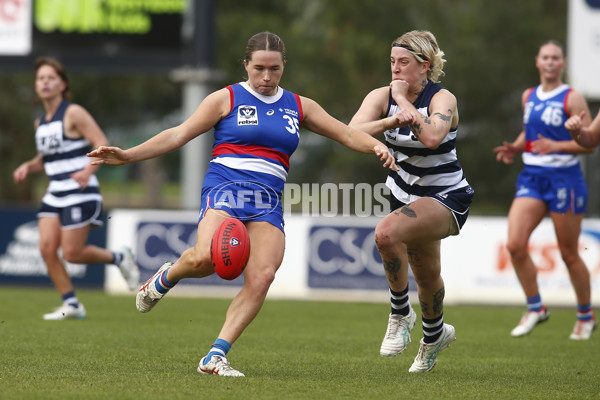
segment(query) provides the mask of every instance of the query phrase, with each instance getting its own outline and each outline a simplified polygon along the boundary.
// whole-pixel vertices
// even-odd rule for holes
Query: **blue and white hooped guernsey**
[[[386,183],[396,199],[405,204],[409,204],[423,197],[432,197],[470,186],[458,161],[456,151],[456,140],[458,127],[451,129],[437,149],[431,150],[418,140],[408,126],[400,128],[391,129],[384,132],[387,144],[395,158],[399,171],[390,171]],[[430,80],[413,104],[422,115],[429,116],[429,107],[432,97],[444,87],[431,81]],[[387,117],[398,113],[399,108],[390,93]]]
[[[531,151],[533,142],[539,139],[538,135],[557,141],[569,141],[573,139],[564,124],[569,117],[566,107],[568,97],[572,90],[568,85],[564,84],[548,92],[542,91],[541,85],[531,89],[524,106],[524,115],[523,119],[526,143],[522,158],[525,170],[531,173],[545,173],[557,169],[567,172],[570,168],[576,171],[580,170],[579,160],[576,154],[563,153],[538,154]]]
[[[72,139],[65,136],[63,119],[66,111],[71,103],[63,100],[50,121],[46,121],[44,116],[41,117],[35,136],[37,150],[42,156],[45,172],[50,181],[42,202],[54,207],[62,208],[90,201],[103,201],[99,189],[99,183],[95,175],[90,176],[87,187],[82,190],[77,181],[69,177],[70,175],[86,167],[91,160],[85,155],[90,151],[91,145],[87,139],[83,138]]]

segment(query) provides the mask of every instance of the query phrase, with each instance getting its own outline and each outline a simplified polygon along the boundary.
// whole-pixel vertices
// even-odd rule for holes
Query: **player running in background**
[[[381,255],[389,286],[391,306],[387,330],[380,349],[380,355],[390,357],[402,353],[411,340],[410,334],[417,317],[409,302],[408,289],[408,269],[410,264],[417,284],[422,317],[423,337],[420,342],[420,348],[409,372],[427,372],[435,366],[438,354],[456,338],[454,326],[444,323],[443,315],[444,283],[441,274],[440,247],[442,239],[452,235],[457,235],[465,222],[474,193],[467,181],[456,156],[456,138],[458,134],[459,115],[455,96],[437,82],[443,72],[444,56],[433,34],[427,31],[410,31],[393,41],[390,53],[392,79],[391,84],[369,92],[349,125],[374,135],[385,134],[386,143],[392,149],[399,171],[390,171],[386,183],[391,191],[391,213],[378,223],[375,233],[377,247]]]
[[[152,278],[143,285],[137,295],[136,304],[139,311],[148,312],[176,283],[185,278],[202,278],[214,273],[210,252],[210,243],[217,228],[226,217],[233,216],[245,222],[250,238],[251,246],[249,259],[245,269],[243,286],[228,308],[224,323],[216,340],[198,366],[197,372],[225,376],[245,376],[229,364],[226,356],[232,345],[256,316],[262,307],[269,288],[283,259],[285,244],[284,225],[281,198],[289,167],[289,158],[298,146],[302,127],[334,140],[355,151],[375,155],[383,161],[384,167],[395,168],[392,156],[384,144],[365,133],[349,127],[330,116],[314,101],[287,91],[279,86],[286,63],[285,45],[277,35],[263,31],[248,40],[243,64],[248,75],[247,81],[228,86],[207,96],[192,115],[180,125],[163,131],[140,145],[127,150],[103,146],[89,154],[100,159],[96,163],[118,165],[150,159],[177,149],[196,137],[214,128],[215,141],[212,158],[203,182],[200,216],[196,245],[185,251],[177,261],[165,263]],[[231,198],[236,199],[249,190],[259,195],[262,204],[253,200],[256,196],[246,196],[237,208],[224,199]],[[270,206],[269,212],[265,214],[265,204]],[[223,198],[219,193],[229,194]]]
[[[35,135],[38,154],[32,159],[21,164],[13,173],[15,183],[22,183],[29,174],[45,172],[50,181],[38,214],[41,254],[47,267],[49,276],[62,297],[64,303],[53,312],[44,315],[45,320],[60,320],[86,317],[85,308],[76,296],[72,282],[61,259],[60,247],[63,259],[71,263],[94,264],[111,263],[117,265],[132,290],[139,284],[140,273],[130,250],[126,248],[119,252],[114,252],[92,245],[86,245],[90,228],[102,226],[101,214],[102,202],[98,181],[94,173],[98,169],[98,165],[92,165],[86,155],[90,148],[108,144],[104,134],[89,112],[79,105],[68,102],[69,85],[66,70],[58,60],[43,57],[35,61],[35,90],[46,112],[35,123]]]
[[[511,335],[517,337],[529,334],[537,325],[549,319],[549,313],[541,297],[537,281],[537,270],[528,250],[529,238],[534,230],[548,213],[552,219],[561,255],[567,267],[577,300],[577,320],[570,336],[573,340],[588,340],[597,324],[591,305],[590,274],[578,252],[578,242],[587,202],[587,188],[577,155],[592,152],[573,141],[564,124],[569,116],[583,115],[583,127],[590,124],[589,109],[583,96],[564,83],[562,78],[566,63],[563,46],[555,41],[547,41],[541,46],[535,59],[540,78],[540,85],[525,90],[522,95],[523,117],[524,128],[513,143],[506,142],[494,149],[497,160],[508,164],[512,163],[516,154],[522,152],[524,167],[517,180],[515,196],[508,215],[508,236],[507,247],[518,278],[526,297],[527,311],[515,328],[511,331]]]

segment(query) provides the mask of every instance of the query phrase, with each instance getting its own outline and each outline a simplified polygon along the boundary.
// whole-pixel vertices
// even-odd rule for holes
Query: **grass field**
[[[55,290],[0,287],[0,399],[371,399],[600,399],[600,331],[588,342],[575,342],[567,339],[575,319],[573,310],[551,309],[551,318],[526,338],[510,338],[509,331],[520,317],[522,309],[511,307],[447,306],[444,319],[455,326],[458,339],[440,355],[437,366],[428,374],[409,374],[408,370],[418,349],[418,342],[422,334],[419,320],[412,335],[413,341],[403,355],[393,358],[381,358],[377,352],[386,327],[388,308],[385,304],[333,302],[311,302],[268,300],[258,317],[235,344],[227,357],[232,365],[246,374],[246,378],[228,378],[197,374],[196,367],[220,329],[229,300],[219,299],[167,297],[149,314],[141,314],[135,310],[134,296],[109,296],[100,291],[78,290],[79,298],[86,306],[88,319],[75,321],[43,321],[41,315],[59,304]]]

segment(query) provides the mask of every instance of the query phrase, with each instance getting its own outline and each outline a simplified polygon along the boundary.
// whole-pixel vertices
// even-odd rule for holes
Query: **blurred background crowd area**
[[[541,43],[553,38],[567,45],[567,0],[496,1],[480,0],[364,0],[358,3],[339,0],[256,0],[250,1],[214,0],[214,35],[205,38],[214,55],[211,68],[220,72],[210,84],[215,89],[246,79],[242,63],[247,38],[260,31],[272,31],[286,42],[288,62],[281,84],[284,88],[315,100],[337,119],[348,123],[368,92],[390,82],[389,48],[394,39],[409,30],[430,30],[435,34],[447,61],[441,83],[457,96],[461,127],[457,145],[459,159],[476,194],[471,214],[505,215],[513,197],[516,177],[522,166],[519,157],[513,165],[497,163],[492,149],[504,141],[513,141],[522,128],[521,93],[527,88],[539,84],[534,58]],[[112,144],[122,147],[134,146],[166,128],[180,123],[188,116],[182,107],[183,85],[169,68],[144,68],[137,70],[117,70],[107,65],[97,65],[93,68],[74,68],[62,59],[69,71],[72,100],[90,110]],[[0,206],[37,207],[48,182],[43,174],[17,186],[12,179],[12,172],[19,164],[35,155],[33,122],[43,111],[33,89],[34,76],[32,64],[22,68],[0,69]],[[106,208],[181,208],[181,152],[177,151],[157,159],[122,167],[101,167],[98,173]],[[338,144],[306,131],[301,134],[300,147],[292,158],[288,183],[378,183],[385,180],[386,173],[375,158],[352,152]],[[599,165],[597,153],[584,157],[584,171],[588,180],[590,195],[589,216],[600,214],[600,177],[593,176]],[[600,103],[590,101],[591,116],[596,116]],[[60,4],[45,0],[46,5]]]

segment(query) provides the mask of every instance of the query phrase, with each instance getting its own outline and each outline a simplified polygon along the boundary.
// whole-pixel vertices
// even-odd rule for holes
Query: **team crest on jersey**
[[[242,105],[238,107],[238,115],[237,124],[238,126],[247,125],[258,125],[258,116],[257,111],[255,106]]]

